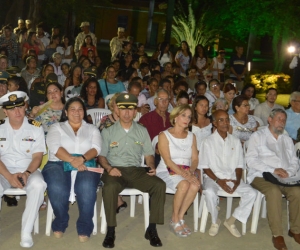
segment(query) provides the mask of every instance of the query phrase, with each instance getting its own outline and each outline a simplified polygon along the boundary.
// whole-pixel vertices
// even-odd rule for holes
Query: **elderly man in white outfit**
[[[46,185],[41,173],[37,170],[41,163],[42,157],[46,150],[45,145],[44,131],[39,122],[33,121],[29,121],[25,116],[25,93],[20,91],[15,91],[7,94],[0,98],[0,102],[7,117],[0,121],[0,197],[2,197],[5,190],[12,187],[21,188],[26,189],[27,197],[26,206],[22,218],[21,239],[20,246],[28,248],[32,246],[33,242],[31,234],[35,220],[38,214],[39,208],[43,202]]]
[[[241,237],[240,233],[234,225],[236,219],[243,223],[246,223],[256,198],[257,192],[250,185],[246,184],[241,180],[243,167],[243,152],[241,144],[238,138],[228,133],[230,123],[228,114],[224,110],[219,110],[213,113],[213,125],[217,128],[215,132],[204,140],[199,151],[199,167],[205,172],[203,183],[205,198],[208,210],[211,214],[212,220],[212,224],[208,235],[213,236],[217,235],[221,222],[218,218],[218,203],[219,199],[217,193],[219,190],[223,190],[231,195],[235,191],[241,195],[241,201],[230,218],[224,221],[224,225],[234,237]]]

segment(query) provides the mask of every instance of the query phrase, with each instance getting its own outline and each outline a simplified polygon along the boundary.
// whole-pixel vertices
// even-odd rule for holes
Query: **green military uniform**
[[[102,177],[102,181],[104,182],[103,193],[103,199],[108,226],[116,226],[116,214],[118,195],[124,188],[135,188],[143,192],[148,192],[151,198],[151,206],[150,223],[163,224],[164,220],[164,213],[165,193],[166,187],[164,182],[159,178],[155,176],[149,176],[146,172],[144,168],[140,167],[141,163],[142,155],[147,156],[155,154],[152,147],[150,138],[146,128],[133,121],[129,130],[125,131],[119,121],[112,126],[103,130],[101,134],[102,136],[102,146],[100,155],[106,158],[111,166],[121,171],[122,177],[117,177],[111,176],[105,171]],[[120,106],[116,100],[117,104],[120,110]],[[129,108],[127,106],[123,108]]]

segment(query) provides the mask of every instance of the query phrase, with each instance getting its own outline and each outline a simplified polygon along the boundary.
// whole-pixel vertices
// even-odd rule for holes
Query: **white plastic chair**
[[[51,199],[48,199],[47,212],[46,226],[46,230],[45,234],[48,236],[50,236],[51,232],[51,226],[52,222],[55,217],[52,206],[50,200]],[[96,200],[94,207],[94,211],[93,222],[94,226],[93,231],[93,235],[96,235],[97,233],[97,202]]]
[[[100,121],[101,121],[102,117],[107,115],[111,114],[111,111],[109,109],[93,108],[95,109],[91,109],[87,110],[87,115],[90,115],[92,119],[93,123],[93,124],[97,126]]]
[[[147,230],[149,223],[149,214],[150,216],[149,207],[149,194],[147,193],[145,193],[133,188],[126,188],[118,195],[129,195],[130,197],[130,217],[134,217],[135,215],[135,207],[136,195],[140,195],[143,197],[144,215],[145,231]],[[103,200],[102,198],[100,215],[101,219],[101,228],[100,230],[102,234],[105,234],[106,232],[107,227],[107,223],[106,219],[104,205]]]
[[[17,188],[8,188],[10,189],[6,189],[3,194],[5,195],[14,196],[18,196],[16,197],[19,201],[21,195],[25,195],[27,194],[25,190]],[[38,234],[39,232],[39,212],[37,216],[37,217],[34,223],[34,234]],[[0,197],[0,209],[1,211],[2,204],[2,200]]]
[[[258,116],[253,116],[258,123],[259,123],[259,127],[262,126],[264,126],[264,123],[261,118],[257,117]]]

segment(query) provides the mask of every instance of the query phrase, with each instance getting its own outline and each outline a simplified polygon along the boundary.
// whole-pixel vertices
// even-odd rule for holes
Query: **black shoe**
[[[145,234],[145,238],[148,240],[150,240],[150,245],[156,247],[161,247],[162,245],[162,243],[157,233],[157,230],[155,229],[147,229]]]
[[[116,245],[114,244],[115,238],[115,232],[107,232],[106,236],[102,244],[103,247],[106,248],[112,248]]]
[[[4,201],[7,202],[7,206],[11,207],[13,206],[17,206],[18,204],[18,202],[15,197],[10,197],[6,195],[3,195]]]
[[[116,213],[118,213],[126,209],[127,207],[127,203],[124,201],[122,205],[121,205],[117,208]]]

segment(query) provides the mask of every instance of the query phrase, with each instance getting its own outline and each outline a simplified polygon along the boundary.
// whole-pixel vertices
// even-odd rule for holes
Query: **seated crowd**
[[[178,237],[187,237],[193,232],[183,218],[199,191],[203,196],[212,219],[209,236],[217,236],[221,222],[219,215],[219,191],[229,194],[238,193],[241,198],[239,205],[223,224],[234,237],[242,237],[236,226],[236,219],[245,225],[259,193],[265,194],[270,228],[273,236],[272,241],[276,249],[287,249],[283,237],[281,202],[283,194],[289,202],[290,229],[287,234],[300,244],[300,186],[290,184],[300,180],[299,164],[294,146],[299,140],[300,114],[300,92],[295,91],[290,96],[290,108],[285,111],[284,107],[275,103],[278,94],[276,88],[269,88],[266,92],[266,101],[260,104],[256,96],[255,85],[243,83],[246,70],[246,62],[243,67],[234,62],[243,60],[243,48],[238,46],[230,61],[231,78],[225,79],[225,49],[220,49],[210,66],[204,49],[199,43],[193,56],[187,42],[183,41],[176,54],[172,54],[168,43],[162,42],[151,58],[145,53],[143,44],[139,44],[135,51],[131,38],[126,40],[124,28],[118,28],[118,36],[112,39],[110,45],[112,57],[111,63],[104,71],[97,50],[97,38],[89,31],[89,22],[83,22],[73,48],[70,38],[64,36],[60,45],[60,33],[52,34],[51,39],[47,38],[43,29],[43,24],[39,24],[36,31],[32,30],[22,33],[22,28],[16,35],[20,37],[26,34],[26,39],[19,44],[25,65],[22,70],[11,66],[11,57],[0,55],[0,138],[0,194],[9,206],[17,206],[16,198],[4,194],[9,187],[23,188],[27,194],[27,200],[22,219],[21,247],[31,247],[33,243],[31,232],[39,210],[47,206],[44,195],[46,189],[55,217],[52,223],[52,229],[56,238],[62,238],[68,226],[69,216],[69,201],[74,201],[75,193],[79,212],[76,225],[79,241],[86,242],[93,231],[94,205],[96,201],[98,185],[102,184],[102,193],[107,223],[107,233],[102,245],[107,249],[115,246],[117,220],[115,215],[128,206],[119,194],[126,188],[134,188],[150,194],[150,217],[145,237],[153,247],[163,246],[155,225],[164,223],[164,208],[166,187],[174,192],[173,207],[169,225],[172,232]],[[88,109],[108,109],[112,111],[95,124],[87,113]],[[100,165],[104,170],[102,175],[95,169]]]

